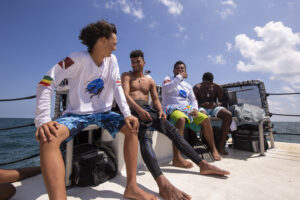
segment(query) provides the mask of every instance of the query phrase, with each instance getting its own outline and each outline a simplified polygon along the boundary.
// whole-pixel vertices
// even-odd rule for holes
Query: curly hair
[[[102,20],[101,20],[94,23],[89,24],[82,29],[80,33],[79,38],[82,42],[81,43],[87,46],[88,50],[88,52],[91,52],[95,44],[98,40],[99,38],[104,37],[108,39],[110,38],[113,33],[116,34],[117,34],[117,30],[115,25],[107,22],[108,21]]]
[[[144,53],[140,50],[133,50],[130,54],[130,58],[142,57],[144,60]]]

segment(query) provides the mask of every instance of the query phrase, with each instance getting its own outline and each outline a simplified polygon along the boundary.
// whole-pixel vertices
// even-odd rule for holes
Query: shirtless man
[[[223,91],[221,86],[213,82],[214,77],[212,73],[208,72],[207,72],[203,74],[203,79],[202,77],[203,82],[201,83],[196,84],[193,88],[197,101],[198,101],[199,111],[204,113],[212,117],[217,117],[221,119],[222,121],[222,127],[221,125],[222,134],[221,139],[217,148],[220,154],[227,155],[228,153],[225,149],[225,145],[227,134],[228,136],[230,126],[232,121],[232,115],[230,111],[225,108],[220,105],[222,105],[223,95]]]
[[[178,189],[168,181],[168,180],[163,174],[158,165],[156,157],[152,147],[152,135],[148,131],[150,127],[156,128],[156,130],[170,138],[178,149],[200,167],[200,174],[204,175],[213,174],[225,176],[229,174],[229,172],[218,168],[201,159],[199,156],[180,134],[177,129],[166,120],[166,115],[163,113],[156,89],[156,85],[153,79],[143,74],[143,69],[145,64],[143,52],[139,50],[136,50],[131,52],[130,56],[132,68],[132,72],[122,73],[122,83],[126,98],[133,115],[139,118],[140,127],[139,130],[139,137],[141,153],[144,161],[159,187],[159,193],[165,200],[185,199],[192,199],[189,195]],[[148,103],[149,91],[151,96],[154,107],[153,109]]]
[[[162,106],[165,111],[169,117],[171,123],[174,124],[179,131],[183,137],[184,132],[184,128],[189,128],[195,132],[199,132],[202,126],[204,136],[207,141],[212,153],[214,160],[221,160],[221,158],[215,146],[215,145],[212,127],[208,118],[208,116],[198,111],[198,104],[193,92],[191,85],[184,80],[187,78],[186,65],[181,61],[177,61],[174,65],[173,71],[174,75],[173,77],[167,76],[164,80],[162,87]],[[188,161],[184,160],[177,148],[173,145],[173,163],[180,167],[190,168],[192,164]]]
[[[138,144],[138,119],[132,116],[122,89],[117,58],[111,53],[116,49],[117,39],[116,35],[117,31],[115,26],[103,20],[90,24],[82,29],[79,38],[83,44],[87,46],[87,51],[75,52],[53,66],[44,77],[39,84],[37,90],[37,101],[35,123],[37,130],[35,136],[40,144],[40,160],[42,173],[50,200],[67,200],[65,185],[65,168],[60,149],[61,143],[69,141],[84,128],[91,124],[96,124],[100,127],[107,129],[114,138],[119,131],[125,135],[124,148],[124,158],[126,166],[127,180],[124,196],[126,198],[141,200],[153,200],[158,199],[153,195],[146,192],[139,188],[136,181],[136,175]],[[69,104],[63,115],[53,122],[50,115],[51,107],[51,97],[54,89],[64,78],[68,78],[69,88]],[[123,115],[118,114],[111,111],[113,99],[115,99]]]

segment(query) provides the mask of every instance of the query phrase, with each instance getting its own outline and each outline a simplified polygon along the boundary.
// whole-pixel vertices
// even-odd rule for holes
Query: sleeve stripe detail
[[[48,86],[52,84],[50,83],[54,80],[49,76],[44,76],[43,79],[38,83],[45,86]]]
[[[39,84],[42,85],[47,86],[45,87],[50,86],[50,84],[42,81],[40,81]]]
[[[62,69],[66,69],[73,65],[74,63],[74,62],[70,57],[66,57],[63,61],[62,59],[58,64]]]
[[[43,81],[44,80],[52,81],[53,80],[49,75],[48,77],[47,75],[43,77]]]

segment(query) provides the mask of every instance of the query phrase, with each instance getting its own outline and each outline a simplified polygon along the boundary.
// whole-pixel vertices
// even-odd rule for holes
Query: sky
[[[103,19],[116,24],[118,31],[118,41],[117,50],[113,53],[117,56],[121,73],[131,69],[129,55],[132,50],[140,49],[144,52],[146,64],[145,69],[151,70],[151,76],[160,86],[165,76],[173,74],[173,65],[179,59],[186,63],[188,75],[187,81],[192,85],[201,82],[203,73],[208,71],[214,74],[214,81],[221,84],[247,80],[262,80],[265,84],[268,93],[300,92],[300,0],[149,0],[25,0],[0,0],[0,99],[8,99],[34,95],[39,81],[52,66],[73,52],[86,50],[85,46],[81,44],[78,38],[81,29],[87,24]],[[8,102],[0,102],[0,117],[25,117],[33,118],[35,109],[35,99],[22,101]],[[285,114],[300,114],[300,94],[290,96],[272,96],[268,98],[270,112]],[[272,116],[273,121],[300,121],[300,118]]]

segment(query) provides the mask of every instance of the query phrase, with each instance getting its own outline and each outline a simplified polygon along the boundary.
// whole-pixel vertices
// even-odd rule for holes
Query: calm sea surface
[[[4,163],[30,156],[40,152],[39,151],[38,143],[34,137],[35,131],[35,127],[29,127],[3,131],[0,130],[0,163]],[[300,122],[273,122],[274,126],[274,130],[278,133],[282,133],[299,134],[297,135],[286,135],[282,134],[275,135],[275,141],[279,141],[293,143],[300,143]],[[33,119],[13,118],[0,118],[0,129],[17,126],[25,125],[33,123]],[[20,162],[13,164],[1,166],[0,167],[5,169],[30,166],[35,166],[39,165],[39,156],[38,156],[31,159]]]

